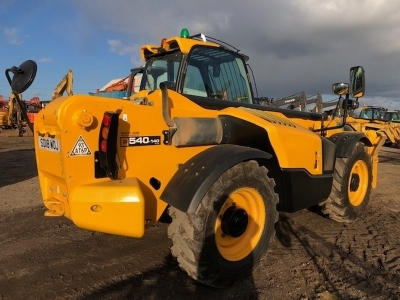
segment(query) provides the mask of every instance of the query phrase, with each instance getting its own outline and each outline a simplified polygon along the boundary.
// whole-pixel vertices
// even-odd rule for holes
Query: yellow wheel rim
[[[240,188],[231,194],[227,199],[220,211],[215,226],[215,241],[219,252],[226,260],[233,261],[238,261],[246,257],[252,252],[259,242],[263,232],[266,221],[266,209],[262,197],[255,189],[249,188]],[[247,216],[247,225],[243,228],[244,232],[237,237],[232,236],[223,231],[223,220],[225,220],[228,213],[233,210],[245,212]]]
[[[367,164],[363,161],[359,159],[353,166],[351,170],[349,179],[348,188],[348,192],[349,202],[354,206],[359,206],[363,201],[365,197],[368,187],[369,182],[368,169]]]

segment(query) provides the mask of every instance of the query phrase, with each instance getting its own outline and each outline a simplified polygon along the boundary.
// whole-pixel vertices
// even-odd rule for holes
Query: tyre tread
[[[370,186],[368,189],[361,205],[357,208],[350,205],[347,195],[347,184],[345,181],[346,172],[350,172],[351,166],[348,165],[357,154],[361,152],[367,153],[364,145],[359,141],[353,149],[351,154],[346,158],[337,158],[336,160],[331,193],[327,200],[320,204],[323,215],[324,214],[331,219],[340,222],[349,223],[356,220],[364,210],[369,200]],[[369,185],[372,177],[371,161],[368,162]]]
[[[177,258],[178,263],[181,269],[185,271],[190,277],[207,285],[215,287],[224,287],[232,284],[232,277],[226,276],[219,276],[213,273],[210,269],[215,267],[208,262],[201,261],[201,254],[203,247],[203,243],[207,237],[203,237],[205,233],[206,222],[204,220],[206,211],[211,211],[213,208],[213,201],[215,194],[219,192],[233,176],[239,176],[243,177],[250,173],[257,172],[261,169],[265,183],[274,187],[275,183],[273,179],[268,177],[268,171],[265,167],[261,166],[255,161],[249,161],[236,165],[220,176],[203,199],[195,213],[189,214],[180,211],[174,207],[170,207],[169,211],[172,221],[168,229],[168,236],[173,242],[171,249],[172,255]],[[278,195],[274,192],[273,203],[275,207],[278,202]],[[279,215],[275,211],[273,223],[275,224],[278,220]],[[272,242],[274,235],[274,230],[270,239]]]

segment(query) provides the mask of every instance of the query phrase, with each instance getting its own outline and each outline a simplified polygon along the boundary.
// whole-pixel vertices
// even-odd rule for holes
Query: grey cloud
[[[329,94],[332,82],[347,81],[349,68],[355,65],[363,65],[366,70],[366,97],[371,100],[386,96],[395,106],[400,90],[400,1],[384,0],[355,0],[351,1],[337,0],[295,0],[247,1],[232,0],[187,2],[182,0],[171,0],[161,6],[159,1],[113,1],[99,0],[94,7],[89,1],[81,1],[75,0],[75,4],[95,27],[101,26],[105,30],[118,32],[127,38],[118,46],[114,44],[114,50],[121,54],[129,54],[131,45],[139,43],[157,43],[164,37],[179,34],[181,28],[187,27],[192,34],[200,32],[227,42],[240,49],[250,57],[250,61],[257,83],[260,96],[281,97],[304,91],[310,95],[317,93]],[[138,53],[139,47],[132,51]],[[123,50],[126,46],[129,50]]]
[[[43,63],[47,63],[52,61],[52,58],[44,57],[40,59],[39,58],[39,62]]]
[[[135,46],[126,46],[122,41],[118,40],[108,40],[107,42],[109,45],[112,52],[117,54],[120,55],[131,54],[136,52],[138,48]]]

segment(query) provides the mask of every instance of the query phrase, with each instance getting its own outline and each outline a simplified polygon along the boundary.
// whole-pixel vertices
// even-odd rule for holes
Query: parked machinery
[[[400,112],[397,110],[387,110],[383,112],[383,119],[386,121],[390,121],[396,123],[400,123]]]
[[[352,130],[362,132],[368,130],[373,130],[379,132],[385,136],[385,145],[389,146],[393,145],[400,148],[400,127],[398,123],[386,119],[386,109],[378,106],[363,106],[360,112],[358,118],[353,117],[349,117],[347,120],[346,130]]]
[[[9,99],[6,106],[3,105],[3,107],[0,112],[0,116],[1,126],[4,129],[18,129],[19,133],[19,136],[22,136],[25,131],[26,121],[23,117],[20,106],[18,104],[17,96],[20,100],[22,98],[22,94],[17,95],[12,92],[11,91]],[[21,101],[22,105],[26,108],[25,103]]]

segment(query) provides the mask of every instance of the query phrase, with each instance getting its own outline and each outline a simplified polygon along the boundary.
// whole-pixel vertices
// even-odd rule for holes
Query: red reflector
[[[111,121],[111,116],[107,114],[104,114],[102,122],[103,125],[108,127],[109,125],[110,127]]]
[[[103,152],[107,152],[107,140],[102,140],[101,143],[101,151]]]

